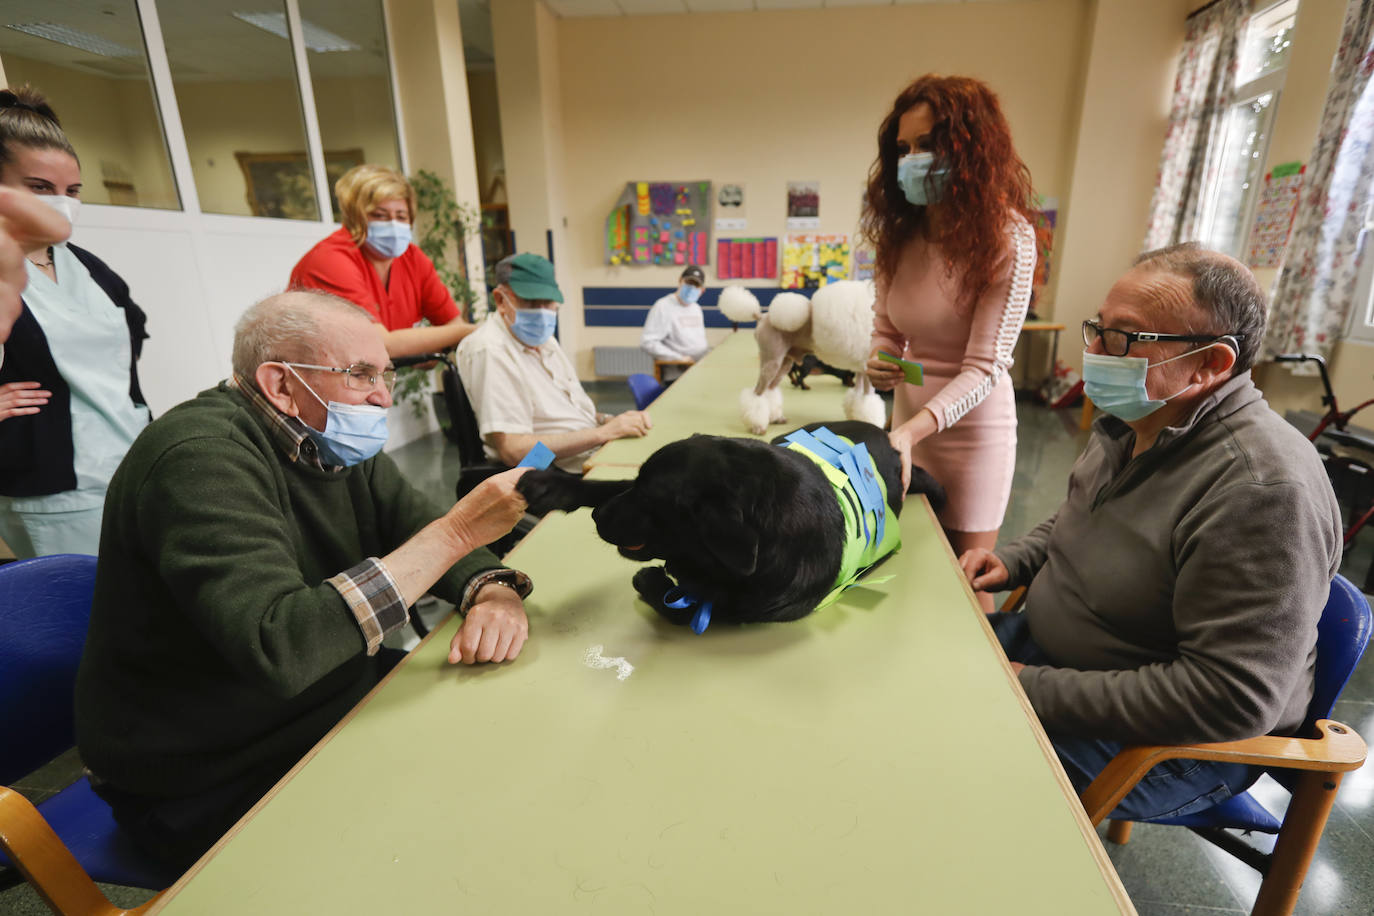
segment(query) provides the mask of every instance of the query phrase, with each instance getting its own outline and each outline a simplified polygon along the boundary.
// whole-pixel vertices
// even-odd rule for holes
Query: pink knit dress
[[[1019,217],[1009,225],[1006,247],[995,266],[992,283],[971,309],[956,309],[963,273],[949,270],[939,247],[918,238],[908,244],[889,283],[879,285],[872,345],[924,365],[924,386],[899,383],[895,392],[893,422],[894,429],[927,406],[937,419],[937,430],[917,445],[912,457],[947,488],[949,500],[939,519],[946,529],[975,532],[999,530],[1007,506],[1015,467],[1016,433],[1015,402],[1009,370],[1030,297],[1036,250],[1033,229]]]

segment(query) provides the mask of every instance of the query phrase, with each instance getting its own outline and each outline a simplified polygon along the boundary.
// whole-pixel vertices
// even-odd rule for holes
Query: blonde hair
[[[79,162],[76,152],[62,128],[56,114],[41,93],[27,84],[16,89],[0,89],[0,167],[10,163],[15,158],[14,145],[33,149],[53,149],[65,152]]]
[[[407,203],[412,224],[415,220],[416,203],[414,190],[404,175],[388,167],[374,164],[364,164],[352,168],[338,179],[334,188],[345,227],[357,245],[361,245],[367,237],[367,213],[380,202],[393,199],[404,199]]]

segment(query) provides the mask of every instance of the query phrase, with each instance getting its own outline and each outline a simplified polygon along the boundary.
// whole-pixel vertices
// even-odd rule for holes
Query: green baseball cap
[[[564,298],[556,283],[554,268],[551,262],[545,258],[535,254],[526,252],[517,254],[508,259],[507,263],[510,273],[507,283],[516,295],[527,301],[551,301],[562,303]]]

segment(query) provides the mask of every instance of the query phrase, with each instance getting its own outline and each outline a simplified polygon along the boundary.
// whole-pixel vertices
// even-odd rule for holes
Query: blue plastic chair
[[[651,404],[664,390],[665,386],[650,375],[643,373],[637,373],[628,376],[627,381],[637,409],[643,410]]]
[[[54,555],[0,565],[0,737],[0,784],[9,784],[74,746],[74,685],[89,620],[96,569],[96,557],[77,555]],[[99,903],[111,906],[91,881],[162,890],[178,876],[145,859],[118,827],[107,804],[94,793],[85,777],[34,808],[22,795],[0,785],[0,866],[14,866],[48,901],[65,900],[61,912],[100,912]]]
[[[1365,596],[1343,576],[1335,576],[1318,627],[1314,693],[1301,734],[1314,734],[1314,739],[1264,736],[1239,741],[1192,745],[1128,747],[1118,754],[1081,795],[1091,823],[1098,825],[1153,766],[1167,759],[1222,760],[1260,766],[1293,795],[1282,823],[1246,792],[1210,808],[1185,816],[1141,821],[1186,827],[1265,874],[1252,914],[1291,913],[1344,772],[1360,768],[1366,758],[1366,744],[1354,730],[1328,717],[1365,650],[1371,634],[1371,608]],[[1225,831],[1230,828],[1278,835],[1272,854],[1262,852]],[[1117,843],[1128,842],[1132,821],[1111,821],[1108,837]]]

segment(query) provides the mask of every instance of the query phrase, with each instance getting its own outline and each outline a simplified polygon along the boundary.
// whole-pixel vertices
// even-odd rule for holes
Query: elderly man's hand
[[[49,245],[66,240],[71,232],[71,225],[56,211],[44,204],[31,192],[0,186],[0,344],[7,340],[11,328],[21,311],[21,295],[27,281],[24,252],[36,244]]]
[[[647,412],[639,410],[629,410],[610,418],[601,426],[612,439],[627,438],[643,437],[652,426],[652,422]]]
[[[530,468],[515,468],[485,479],[450,509],[446,516],[453,532],[469,549],[488,544],[512,530],[525,512],[526,502],[515,486],[516,482]]]
[[[521,599],[516,591],[504,585],[490,582],[478,591],[465,619],[451,642],[448,662],[455,663],[499,662],[513,660],[518,656],[528,636],[528,622]]]
[[[972,548],[959,557],[960,566],[973,588],[980,591],[990,591],[1007,583],[1010,574],[1003,562],[991,551],[985,548]]]

